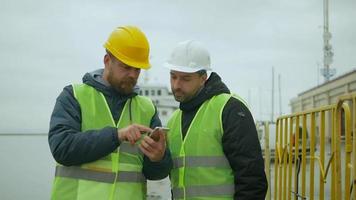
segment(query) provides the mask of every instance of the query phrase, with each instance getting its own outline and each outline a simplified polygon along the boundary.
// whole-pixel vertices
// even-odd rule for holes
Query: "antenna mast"
[[[330,66],[333,61],[333,56],[332,47],[330,43],[330,40],[332,36],[330,32],[329,31],[329,0],[324,0],[324,30],[323,35],[324,45],[323,49],[324,57],[324,67],[325,68],[321,69],[321,73],[324,77],[325,82],[328,82],[333,75],[335,75],[336,71],[335,69],[331,68],[330,67]]]

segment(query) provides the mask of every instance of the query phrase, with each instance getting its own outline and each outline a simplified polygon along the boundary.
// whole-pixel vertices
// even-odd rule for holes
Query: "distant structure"
[[[166,126],[169,118],[173,112],[177,109],[179,104],[175,100],[173,95],[168,89],[168,88],[162,85],[154,84],[149,84],[140,85],[140,87],[139,94],[145,96],[146,96],[152,99],[156,107],[163,126]]]
[[[298,96],[290,100],[290,105],[292,113],[301,112],[315,108],[318,108],[322,106],[337,103],[338,97],[345,94],[350,93],[356,92],[356,69],[344,74],[329,81],[298,94]],[[330,116],[326,124],[332,124]],[[329,128],[329,133],[331,132],[330,129],[332,127],[326,127]]]
[[[354,70],[344,74],[331,80],[330,81],[317,86],[298,94],[298,97],[291,99],[290,104],[292,113],[299,112],[307,110],[329,104],[336,103],[338,96],[349,93],[356,92],[356,68]]]
[[[332,68],[330,68],[330,66],[333,60],[333,56],[332,47],[330,43],[330,40],[332,36],[329,30],[329,0],[324,0],[324,23],[323,30],[324,28],[323,35],[324,45],[323,49],[324,57],[323,62],[324,60],[324,68],[321,69],[321,73],[324,77],[325,82],[328,82],[332,76],[334,76],[336,72],[336,70]]]

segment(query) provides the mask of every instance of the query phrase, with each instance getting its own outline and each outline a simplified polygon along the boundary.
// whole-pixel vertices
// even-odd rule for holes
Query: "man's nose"
[[[140,70],[135,68],[133,68],[129,70],[128,75],[130,77],[134,78],[138,78],[139,74],[140,74]]]
[[[172,88],[175,89],[180,89],[180,85],[181,87],[180,82],[179,80],[173,80],[172,83]]]

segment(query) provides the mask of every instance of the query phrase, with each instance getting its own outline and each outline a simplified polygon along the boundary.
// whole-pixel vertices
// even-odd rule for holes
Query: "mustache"
[[[135,85],[137,82],[137,80],[133,78],[129,77],[127,77],[123,79],[122,82],[131,84]]]
[[[176,89],[172,90],[173,93],[177,93],[178,92],[182,93],[182,90],[180,89]]]

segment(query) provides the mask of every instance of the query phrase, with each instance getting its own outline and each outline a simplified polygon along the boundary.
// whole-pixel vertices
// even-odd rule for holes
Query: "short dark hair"
[[[196,72],[198,75],[202,76],[207,74],[207,71],[203,69],[204,70],[200,70]]]
[[[110,51],[106,49],[107,50],[105,50],[107,54],[111,57],[113,56],[111,52]]]
[[[106,49],[106,51],[107,55],[113,60],[118,61],[120,60],[116,58],[110,51]]]

